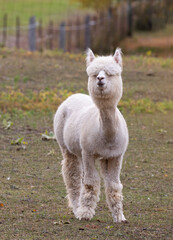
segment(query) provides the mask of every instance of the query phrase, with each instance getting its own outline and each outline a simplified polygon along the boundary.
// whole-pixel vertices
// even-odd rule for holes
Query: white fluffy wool
[[[62,152],[63,157],[62,166],[62,170],[64,181],[66,186],[69,205],[78,219],[85,219],[90,220],[95,213],[95,209],[99,200],[100,186],[100,178],[95,166],[95,160],[99,159],[101,169],[105,184],[105,190],[107,202],[115,222],[120,222],[126,220],[123,214],[122,199],[122,185],[120,181],[120,173],[122,164],[123,156],[126,150],[128,143],[128,132],[125,120],[117,107],[119,101],[122,95],[122,80],[121,76],[122,68],[122,59],[121,50],[118,48],[113,56],[107,56],[95,57],[90,48],[87,52],[87,56],[86,60],[87,64],[88,84],[88,88],[90,96],[83,94],[74,94],[64,101],[59,107],[54,118],[54,132]]]

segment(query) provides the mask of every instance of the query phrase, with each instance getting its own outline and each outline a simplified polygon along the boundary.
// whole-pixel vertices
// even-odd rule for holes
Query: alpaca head
[[[109,104],[113,106],[113,105],[117,105],[122,95],[122,80],[121,76],[122,68],[122,62],[121,49],[117,48],[114,55],[112,56],[101,56],[95,57],[91,49],[88,49],[87,54],[86,63],[87,61],[87,69],[86,69],[88,76],[88,89],[91,96],[95,103],[101,107],[105,101],[105,107]]]

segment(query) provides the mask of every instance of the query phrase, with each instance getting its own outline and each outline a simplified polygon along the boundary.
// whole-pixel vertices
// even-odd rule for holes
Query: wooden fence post
[[[60,50],[61,48],[64,52],[65,50],[65,39],[66,41],[65,37],[66,38],[65,34],[66,36],[65,27],[65,22],[62,22],[60,25],[60,35],[59,44]]]
[[[32,16],[29,20],[29,50],[31,51],[35,51],[36,49],[36,21],[34,16]]]
[[[113,45],[114,47],[115,49],[115,47],[119,42],[118,43],[119,38],[118,29],[118,10],[117,9],[119,8],[116,8],[116,11],[114,11],[113,18],[113,29],[112,29],[114,33]]]
[[[54,45],[56,49],[57,47],[57,41],[59,38],[59,29],[57,25],[54,29]],[[59,41],[58,43],[58,48],[59,46]]]
[[[16,48],[20,48],[20,19],[18,15],[16,18]]]
[[[43,50],[43,33],[42,24],[42,20],[41,19],[39,21],[38,32],[39,44],[38,49],[41,53]]]
[[[127,8],[127,4],[126,1],[123,5],[122,3],[122,22],[121,20],[122,24],[122,27],[121,25],[122,31],[122,39],[127,36],[128,27],[127,24],[128,26],[128,21]]]
[[[76,45],[75,47],[78,51],[81,47],[81,31],[80,27],[81,29],[81,24],[79,16],[78,16],[76,20]]]
[[[122,36],[121,21],[122,9],[120,5],[117,9],[117,24],[116,22],[117,28],[117,41],[119,41],[120,40]]]
[[[90,47],[91,43],[90,28],[90,17],[88,14],[85,19],[85,47],[86,49]]]
[[[108,9],[107,15],[109,20],[113,19],[112,18],[112,8],[110,6]]]
[[[67,34],[67,51],[70,52],[71,52],[72,46],[72,26],[71,21],[68,21],[67,28],[67,32],[66,30]]]
[[[113,8],[109,7],[105,18],[106,22],[105,20],[105,28],[106,34],[105,43],[107,43],[107,46],[104,46],[105,50],[105,53],[108,49],[109,50],[111,51],[112,49],[113,36],[114,33],[112,33],[112,22],[113,16],[112,9]]]
[[[49,22],[48,33],[48,46],[51,51],[53,48],[53,21],[51,21]]]
[[[130,36],[131,38],[132,34],[132,18],[133,20],[132,15],[132,9],[131,0],[129,0],[128,3],[128,34],[127,32],[128,36]]]
[[[4,46],[6,46],[7,34],[7,14],[4,14],[3,21],[3,41],[2,41]]]
[[[97,17],[95,14],[92,18],[92,20],[91,20],[93,24],[91,27],[91,44],[93,49],[95,46],[95,36],[97,36],[97,31],[98,33],[97,28],[98,28],[97,23]]]

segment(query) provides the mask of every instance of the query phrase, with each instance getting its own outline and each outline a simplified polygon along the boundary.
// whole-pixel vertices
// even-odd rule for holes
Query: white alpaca
[[[98,200],[99,202],[100,184],[100,178],[95,166],[95,160],[98,159],[101,166],[102,175],[104,179],[106,196],[107,202],[112,214],[114,222],[121,222],[126,220],[123,214],[122,199],[123,201],[122,190],[122,185],[120,181],[120,172],[122,164],[123,156],[126,150],[128,143],[128,131],[125,120],[117,107],[117,105],[122,95],[122,80],[121,76],[122,68],[122,58],[120,49],[116,49],[114,56],[107,56],[95,57],[90,48],[87,52],[87,60],[88,88],[90,96],[83,94],[75,94],[71,96],[61,104],[56,113],[54,119],[54,132],[61,149],[63,155],[62,168],[62,172],[68,195],[69,205],[78,219],[85,219],[89,220],[93,217]]]

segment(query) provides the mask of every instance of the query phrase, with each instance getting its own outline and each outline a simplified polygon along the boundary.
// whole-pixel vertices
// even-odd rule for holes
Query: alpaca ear
[[[87,67],[95,58],[95,57],[91,49],[89,47],[86,52],[86,59]]]
[[[122,52],[120,48],[117,48],[113,57],[117,64],[119,64],[120,67],[122,67]]]

